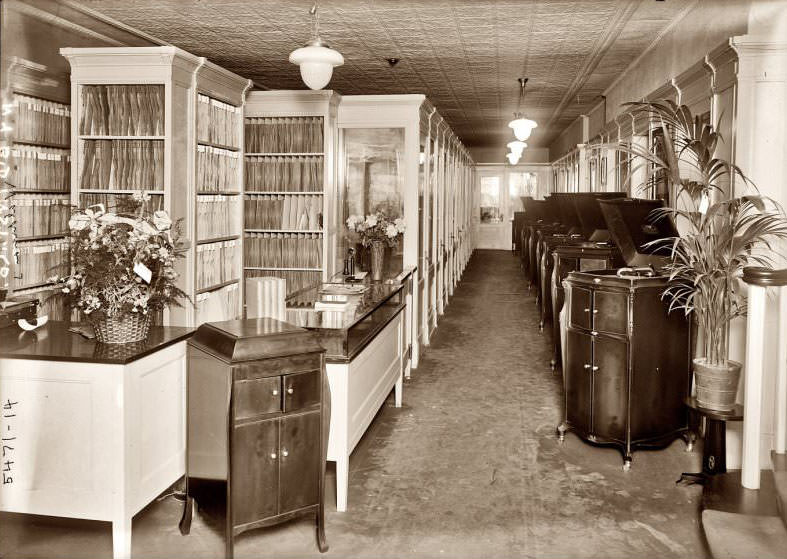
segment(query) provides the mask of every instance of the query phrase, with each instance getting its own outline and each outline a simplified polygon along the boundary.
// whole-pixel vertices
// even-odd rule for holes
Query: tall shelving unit
[[[250,82],[207,61],[174,47],[65,48],[60,51],[71,64],[74,111],[72,122],[72,202],[81,207],[102,202],[109,211],[125,198],[140,194],[146,198],[149,210],[164,209],[175,220],[179,221],[183,237],[190,241],[186,257],[178,262],[179,285],[194,303],[203,303],[212,292],[221,292],[227,319],[239,316],[239,304],[233,313],[228,287],[235,283],[240,301],[240,204],[226,216],[226,229],[218,236],[205,232],[198,219],[198,208],[209,201],[225,203],[231,197],[239,198],[242,181],[242,102]],[[171,325],[196,326],[200,321],[198,307],[186,302],[182,308],[173,307],[163,316],[163,323]],[[235,115],[218,130],[211,131],[222,118],[222,113]],[[199,106],[206,97],[209,110],[201,112]],[[216,177],[225,164],[221,185]],[[234,168],[226,162],[234,158],[238,163]],[[236,257],[227,256],[234,249]]]
[[[9,173],[3,182],[10,193],[10,204],[14,213],[14,246],[17,256],[12,263],[8,296],[37,298],[41,307],[39,314],[55,319],[65,319],[67,313],[63,300],[49,299],[54,285],[50,278],[63,273],[68,261],[68,221],[70,213],[70,104],[14,91],[9,95],[13,120],[13,131],[9,154]]]
[[[204,322],[227,320],[241,317],[243,296],[242,265],[243,237],[242,233],[243,213],[242,200],[244,169],[243,161],[244,145],[243,108],[246,92],[251,86],[251,82],[203,59],[195,74],[195,115],[194,180],[189,183],[194,185],[194,272],[195,282],[193,295],[196,306],[194,318],[187,322],[196,326]]]
[[[336,116],[340,96],[331,91],[252,91],[247,96],[245,110],[244,251],[244,278],[272,276],[286,279],[288,295],[329,278],[335,273],[336,227],[333,204],[336,199]]]

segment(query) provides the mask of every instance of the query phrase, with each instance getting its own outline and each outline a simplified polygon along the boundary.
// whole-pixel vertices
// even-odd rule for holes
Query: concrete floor
[[[674,485],[680,472],[700,469],[700,452],[686,453],[681,440],[664,450],[635,452],[631,472],[622,472],[619,451],[594,447],[569,434],[562,445],[555,440],[555,428],[562,416],[561,379],[550,372],[548,333],[540,334],[534,296],[529,294],[516,258],[505,251],[476,251],[419,366],[405,383],[403,408],[394,408],[391,396],[352,455],[348,512],[335,512],[333,473],[329,470],[326,523],[329,553],[317,553],[311,520],[300,520],[278,527],[249,532],[236,539],[236,557],[273,558],[518,558],[522,557],[587,558],[671,557],[700,558],[708,556],[697,519],[701,488]],[[0,554],[4,559],[56,557],[111,558],[110,524],[0,513]],[[134,558],[223,558],[221,508],[208,506],[200,509],[189,537],[178,534],[181,504],[170,497],[145,508],[134,518],[132,552]]]

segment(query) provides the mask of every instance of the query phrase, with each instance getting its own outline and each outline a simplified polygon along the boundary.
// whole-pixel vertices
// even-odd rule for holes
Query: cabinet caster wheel
[[[556,370],[556,361],[555,359],[551,359],[550,362],[550,367],[552,372],[554,373]]]
[[[625,472],[627,472],[631,470],[631,460],[629,459],[625,459],[624,462],[622,469]]]
[[[539,324],[539,332],[542,333],[543,333],[544,329],[544,324],[545,323],[541,322]]]
[[[693,452],[694,448],[694,443],[693,441],[689,441],[686,445],[685,452]]]
[[[565,439],[565,434],[567,430],[566,426],[561,424],[561,425],[556,428],[556,432],[557,438],[558,443],[563,443]]]

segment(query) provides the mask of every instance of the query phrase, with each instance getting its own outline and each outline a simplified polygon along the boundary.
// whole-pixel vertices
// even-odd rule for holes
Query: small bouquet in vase
[[[405,220],[401,217],[393,217],[387,212],[383,210],[364,216],[360,215],[350,215],[346,221],[350,239],[371,249],[371,273],[373,281],[380,281],[382,277],[384,253],[386,246],[393,247],[397,246],[405,230]]]

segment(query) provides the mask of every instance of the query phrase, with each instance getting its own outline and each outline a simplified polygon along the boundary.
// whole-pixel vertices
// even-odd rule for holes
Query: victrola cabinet
[[[568,273],[566,281],[567,329],[564,367],[565,421],[558,428],[559,440],[570,429],[589,442],[617,446],[622,454],[626,471],[630,468],[633,449],[638,448],[659,448],[687,432],[687,415],[683,401],[690,391],[690,349],[689,324],[682,310],[668,311],[669,304],[661,298],[669,276],[656,275],[650,267]],[[648,241],[674,235],[674,226],[666,220],[656,223],[651,219],[654,201],[617,200],[600,202],[612,236],[627,262],[640,264],[664,262],[662,258],[648,252]]]
[[[277,524],[301,515],[315,515],[319,550],[325,551],[323,490],[329,413],[323,349],[313,333],[286,323],[267,318],[208,323],[201,326],[189,342],[188,369],[188,438],[187,493],[191,478],[226,480],[226,557],[232,558],[234,537],[247,530]]]

